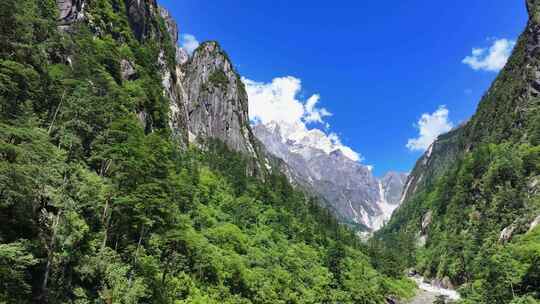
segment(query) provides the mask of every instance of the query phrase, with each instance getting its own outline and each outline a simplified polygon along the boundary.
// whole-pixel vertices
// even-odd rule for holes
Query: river
[[[418,286],[419,290],[418,294],[407,304],[433,304],[439,296],[443,296],[451,302],[456,301],[460,299],[460,295],[457,291],[443,288],[435,286],[431,284],[425,282],[424,278],[420,276],[414,276],[410,278],[415,281]]]

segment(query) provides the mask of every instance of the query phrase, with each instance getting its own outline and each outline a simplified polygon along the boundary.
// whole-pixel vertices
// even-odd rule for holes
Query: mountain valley
[[[286,171],[291,182],[299,185],[320,196],[337,215],[346,223],[359,227],[358,229],[366,231],[375,231],[381,228],[401,202],[401,193],[407,177],[406,173],[389,172],[380,179],[375,178],[370,168],[351,159],[339,150],[330,151],[330,144],[324,144],[325,136],[321,136],[318,130],[312,130],[305,136],[296,134],[301,134],[305,132],[295,132],[295,126],[275,122],[265,125],[260,123],[254,127],[254,134],[263,144],[270,153],[284,161],[288,167]]]
[[[180,46],[182,21],[154,0],[2,0],[0,10],[0,304],[48,303],[281,304],[392,304],[400,303],[525,304],[540,303],[540,0],[526,0],[528,22],[504,68],[483,97],[473,118],[436,138],[410,173],[391,171],[377,178],[369,166],[325,131],[285,121],[262,122],[250,119],[248,84],[218,41],[201,42],[192,52]]]

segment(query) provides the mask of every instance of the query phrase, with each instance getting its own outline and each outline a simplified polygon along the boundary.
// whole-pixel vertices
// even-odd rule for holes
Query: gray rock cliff
[[[150,38],[155,37],[157,32],[158,32],[157,27],[156,19],[157,11],[157,4],[155,0],[125,0],[127,15],[130,25],[137,39],[141,40]]]
[[[124,0],[126,16],[135,37],[142,42],[152,38],[161,44],[161,51],[156,59],[162,76],[163,94],[170,100],[169,124],[174,136],[182,146],[187,146],[190,136],[193,142],[200,142],[213,138],[223,141],[232,149],[264,161],[264,153],[253,135],[249,122],[247,95],[243,84],[226,54],[216,42],[203,43],[190,58],[185,50],[178,46],[179,28],[172,16],[165,8],[158,6],[155,0]],[[86,20],[91,24],[91,17],[85,8],[93,4],[87,0],[56,0],[59,11],[59,25],[67,27],[77,21]],[[123,59],[121,66],[123,80],[128,81],[136,78],[135,63]],[[145,126],[151,126],[151,122],[142,121],[149,117],[148,113],[137,113]],[[161,32],[159,25],[162,21],[165,25],[166,33]],[[170,48],[174,51],[174,63],[170,62]],[[170,41],[171,45],[165,45]]]
[[[56,0],[59,11],[59,22],[61,26],[69,25],[75,22],[84,18],[84,11],[85,5],[86,0]]]
[[[184,51],[178,46],[179,28],[169,12],[164,7],[159,7],[158,12],[165,22],[167,31],[170,36],[172,45],[176,53],[175,64],[171,67],[165,59],[165,51],[163,48],[159,55],[158,62],[160,67],[162,78],[162,83],[164,91],[164,95],[168,97],[170,102],[169,121],[169,126],[173,132],[173,136],[177,139],[180,145],[184,147],[188,145],[188,118],[186,104],[187,96],[182,81],[184,74],[182,65],[186,61],[179,55]]]
[[[321,197],[329,206],[344,222],[358,226],[362,230],[373,231],[379,229],[390,217],[393,211],[399,206],[401,194],[407,175],[403,173],[390,172],[380,179],[375,178],[368,167],[350,159],[338,150],[328,153],[302,142],[291,141],[283,138],[280,124],[276,123],[265,124],[259,124],[254,127],[254,132],[256,136],[272,154],[286,162],[286,174],[292,182]]]
[[[207,42],[200,45],[189,60],[182,67],[184,74],[182,82],[185,92],[184,100],[187,107],[188,117],[188,125],[191,141],[195,142],[209,138],[219,139],[228,145],[231,149],[257,157],[256,145],[249,122],[248,109],[248,99],[245,88],[228,57],[217,42]]]

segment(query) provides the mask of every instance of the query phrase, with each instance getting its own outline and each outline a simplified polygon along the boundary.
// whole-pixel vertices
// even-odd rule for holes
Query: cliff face
[[[157,4],[155,0],[125,0],[124,3],[128,21],[136,38],[140,40],[155,37],[159,32],[156,25]],[[90,4],[90,0],[56,0],[59,11],[59,23],[61,28],[68,29],[76,22],[84,20],[87,14],[87,8]]]
[[[188,117],[186,105],[187,96],[182,81],[184,74],[182,66],[187,60],[188,56],[185,50],[181,49],[178,44],[179,34],[179,29],[177,24],[168,11],[162,7],[158,7],[159,15],[163,18],[172,45],[168,46],[174,50],[175,60],[174,64],[170,66],[165,58],[166,54],[164,49],[160,50],[158,61],[160,67],[162,78],[162,83],[164,91],[164,95],[168,97],[170,102],[169,113],[169,125],[175,137],[177,138],[180,145],[185,146],[188,144]]]
[[[135,37],[140,41],[152,40],[161,42],[159,55],[156,59],[162,78],[163,93],[169,100],[169,125],[174,136],[180,145],[185,147],[189,142],[200,143],[212,138],[222,140],[229,148],[248,155],[261,161],[264,159],[263,153],[252,133],[249,122],[247,94],[240,79],[227,55],[216,42],[203,43],[190,58],[186,52],[178,46],[179,32],[178,25],[166,9],[158,6],[155,0],[124,0],[127,19]],[[88,4],[86,0],[57,0],[60,27],[70,29],[74,23],[87,21],[92,24],[92,17],[86,8]],[[122,73],[126,79],[134,72],[134,62],[122,61]],[[165,39],[159,29],[161,21],[165,26],[169,39]],[[147,125],[148,112],[142,111],[137,115]],[[168,59],[171,48],[174,53],[174,64]],[[102,29],[95,29],[95,32],[100,33]]]
[[[82,19],[84,15],[85,0],[57,0],[57,4],[59,9],[59,21],[61,25],[68,25],[72,23]]]
[[[384,190],[384,196],[390,205],[399,205],[401,202],[402,193],[408,176],[408,174],[404,173],[391,171],[386,174],[380,180],[381,185]]]
[[[184,76],[182,83],[186,91],[185,100],[188,113],[190,141],[199,141],[208,138],[215,138],[224,142],[234,150],[258,157],[257,149],[249,122],[248,107],[248,98],[243,84],[226,54],[216,42],[205,42],[197,49],[187,63],[183,64]]]
[[[401,193],[407,174],[390,172],[380,180],[374,177],[371,171],[368,167],[348,158],[339,151],[328,153],[305,142],[296,142],[284,139],[280,131],[283,126],[277,123],[271,123],[267,125],[260,124],[254,127],[254,133],[270,153],[283,160],[286,165],[282,169],[292,182],[321,197],[340,219],[347,223],[359,226],[361,230],[373,231],[379,229],[387,221],[394,210],[399,206]]]
[[[156,19],[157,4],[155,0],[125,0],[125,3],[129,22],[133,30],[135,35],[139,40],[151,37],[155,33],[154,29],[153,24]]]

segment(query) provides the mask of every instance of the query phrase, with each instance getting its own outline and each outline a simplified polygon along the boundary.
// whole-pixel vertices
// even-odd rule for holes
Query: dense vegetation
[[[442,178],[424,192],[416,195],[414,199],[403,206],[382,234],[391,253],[395,245],[408,246],[409,252],[414,252],[419,235],[419,231],[423,217],[430,210],[433,214],[433,224],[429,226],[427,243],[409,256],[393,256],[392,260],[403,268],[414,267],[427,277],[449,278],[454,284],[463,285],[461,292],[469,299],[464,303],[510,303],[513,298],[526,297],[540,298],[540,267],[540,228],[528,233],[528,224],[534,219],[529,215],[540,214],[540,196],[531,194],[530,182],[540,174],[540,147],[527,145],[514,146],[509,144],[483,146],[467,155],[461,160]],[[504,239],[500,240],[501,231],[507,227],[515,227],[513,234],[526,234],[507,244]],[[398,232],[406,237],[394,238]]]
[[[439,138],[437,150],[432,154],[426,167],[427,159],[420,160],[415,173],[423,179],[418,191],[405,202],[394,215],[390,222],[371,243],[371,251],[379,253],[385,262],[377,266],[384,274],[396,270],[388,266],[394,265],[400,270],[413,267],[426,277],[449,281],[459,287],[464,298],[463,303],[538,303],[540,299],[540,228],[530,229],[530,225],[540,212],[540,100],[533,83],[536,76],[530,70],[539,68],[538,53],[532,51],[538,25],[530,21],[528,28],[520,38],[506,66],[482,100],[474,117],[463,126]],[[412,254],[404,255],[395,255],[395,248],[402,248]]]
[[[381,274],[375,270],[356,236],[313,200],[292,188],[283,176],[276,174],[256,179],[246,174],[249,161],[216,141],[202,151],[192,148],[182,151],[171,137],[168,122],[168,101],[163,95],[157,59],[160,48],[166,47],[166,33],[141,41],[135,38],[126,19],[122,0],[93,0],[88,8],[93,23],[76,25],[69,34],[57,32],[55,0],[1,0],[0,5],[0,257],[0,303],[359,303],[384,303],[387,295],[402,297],[411,296],[411,282]],[[123,58],[136,64],[137,78],[130,80],[122,79],[120,62]],[[158,34],[164,32],[162,20],[156,20]],[[147,113],[145,120],[137,113]]]

